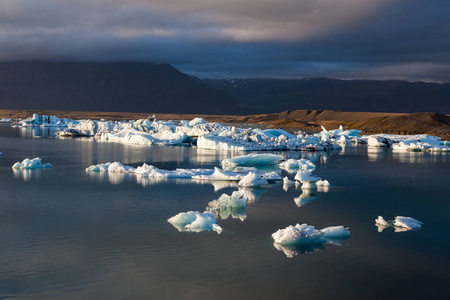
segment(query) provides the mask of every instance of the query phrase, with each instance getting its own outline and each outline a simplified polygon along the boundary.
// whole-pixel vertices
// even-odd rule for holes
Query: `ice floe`
[[[25,159],[21,162],[17,162],[11,167],[14,169],[32,169],[49,168],[53,166],[49,163],[43,164],[41,162],[41,158],[37,158],[39,157],[32,159],[27,158]]]
[[[297,224],[294,226],[290,225],[284,229],[280,229],[271,235],[276,243],[283,245],[295,244],[302,243],[321,242],[321,241],[325,242],[326,240],[322,239],[325,233],[318,230],[313,226],[305,224]]]
[[[170,223],[181,232],[193,232],[212,231],[216,231],[219,235],[222,231],[222,228],[218,225],[216,220],[214,219],[214,215],[210,212],[201,213],[197,211],[189,211],[180,213],[168,219],[169,224]]]
[[[340,238],[346,238],[350,236],[350,232],[348,228],[349,227],[345,228],[344,226],[331,226],[321,229],[320,231],[326,233],[322,236],[325,238],[331,238],[335,239]]]

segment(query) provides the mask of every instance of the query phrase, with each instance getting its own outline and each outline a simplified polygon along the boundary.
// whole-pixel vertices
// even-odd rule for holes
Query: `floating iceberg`
[[[410,217],[396,216],[394,221],[393,225],[397,227],[403,227],[409,229],[420,229],[423,223],[415,219]]]
[[[213,173],[213,169],[185,169],[167,170],[159,169],[151,165],[144,164],[141,166],[136,168],[135,172],[139,175],[146,177],[155,178],[192,178],[200,176],[209,176]]]
[[[222,161],[222,166],[246,166],[275,165],[282,159],[280,155],[268,154],[255,154],[251,154],[242,156],[238,156],[231,158],[226,159]]]
[[[230,216],[235,219],[237,218],[244,222],[246,215],[245,210],[247,199],[248,199],[243,191],[235,191],[231,195],[223,194],[216,200],[209,202],[206,210],[213,213],[216,218],[220,216],[221,219],[226,219]]]
[[[208,175],[198,175],[191,177],[194,179],[202,180],[219,181],[239,181],[244,178],[247,174],[248,173],[241,173],[230,171],[223,170],[217,167],[215,167],[213,173]]]
[[[393,143],[393,141],[385,137],[379,136],[377,136],[373,135],[375,136],[371,136],[367,139],[367,143],[369,147],[390,147]]]
[[[279,167],[286,170],[299,170],[297,169],[308,171],[314,171],[316,168],[315,164],[310,161],[311,160],[305,159],[288,159],[288,160],[280,162]]]
[[[377,227],[378,227],[378,231],[381,232],[385,229],[389,227],[395,227],[395,232],[399,232],[417,229],[421,229],[422,222],[410,217],[398,216],[395,217],[395,220],[389,221],[384,220],[383,216],[378,216],[378,218],[374,220]]]
[[[317,187],[316,182],[322,179],[308,171],[300,171],[296,174],[295,179],[301,182],[302,184],[302,189],[316,189]]]
[[[318,180],[316,183],[317,186],[325,187],[329,187],[330,186],[330,182],[329,184],[328,180]]]
[[[261,173],[250,172],[249,174],[244,177],[239,181],[238,185],[244,187],[260,187],[266,185],[268,185],[268,182]]]
[[[53,166],[50,163],[44,164],[41,163],[41,158],[36,158],[32,159],[26,158],[20,163],[21,162],[17,162],[11,167],[14,169],[30,169],[49,168]]]
[[[208,212],[201,213],[197,211],[190,211],[186,212],[180,213],[168,219],[169,224],[170,223],[180,231],[183,232],[193,232],[212,231],[216,231],[219,235],[222,231],[222,228],[218,225],[212,213]]]
[[[154,145],[180,145],[185,142],[186,142],[190,139],[186,134],[181,132],[177,132],[173,133],[169,131],[164,131],[151,134],[140,131],[133,129],[124,129],[119,132],[115,133],[105,133],[101,134],[100,141],[107,142],[113,142],[126,144],[139,145],[149,146]]]
[[[132,173],[136,172],[136,169],[130,166],[128,166],[124,165],[119,162],[115,162],[111,163],[112,162],[108,162],[104,164],[100,164],[89,166],[86,170],[86,171],[105,172],[126,173]]]
[[[290,225],[284,229],[281,229],[276,232],[272,234],[272,237],[277,244],[285,245],[294,244],[306,243],[317,242],[323,242],[327,241],[321,238],[325,235],[325,233],[315,229],[315,227],[310,225],[304,224],[301,225],[297,224],[294,226]]]
[[[76,121],[65,119],[61,119],[55,116],[40,115],[34,114],[33,115],[33,116],[27,119],[21,121],[20,124],[23,127],[56,127],[65,127],[69,125],[71,123]]]

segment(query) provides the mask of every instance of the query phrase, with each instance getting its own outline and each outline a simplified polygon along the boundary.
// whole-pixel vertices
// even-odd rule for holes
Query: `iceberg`
[[[160,169],[155,167],[151,165],[144,164],[141,166],[136,168],[135,173],[144,177],[157,178],[192,178],[200,176],[209,176],[213,173],[213,169],[186,169],[166,170]]]
[[[316,168],[315,164],[310,161],[311,160],[305,159],[289,159],[279,163],[279,167],[286,170],[299,170],[297,169],[308,171],[314,171]]]
[[[422,222],[410,217],[398,216],[395,217],[395,220],[389,221],[384,220],[383,216],[378,216],[378,218],[374,220],[377,227],[378,227],[378,231],[381,232],[385,229],[389,227],[395,227],[395,232],[400,232],[417,229],[421,229]]]
[[[325,187],[329,187],[330,186],[330,182],[329,184],[328,180],[318,180],[316,183],[317,186]]]
[[[111,163],[112,162],[108,162],[104,164],[99,164],[90,166],[85,170],[88,171],[101,172],[130,173],[135,173],[136,169],[130,166],[128,166],[124,165],[119,162],[115,162]]]
[[[372,135],[374,136],[370,136],[367,140],[367,143],[369,147],[390,147],[393,143],[393,141],[386,138],[387,137],[378,136]]]
[[[302,189],[316,189],[317,187],[316,182],[322,179],[308,171],[299,171],[296,175],[294,179],[300,181],[302,184]]]
[[[243,191],[234,191],[231,195],[223,194],[216,200],[209,202],[206,210],[214,214],[215,218],[227,219],[230,215],[234,219],[238,218],[242,221],[246,220],[246,215],[245,210],[247,199],[248,199]]]
[[[285,245],[305,243],[318,242],[323,242],[327,241],[322,238],[326,233],[315,229],[315,227],[310,225],[304,224],[301,225],[297,224],[294,226],[290,225],[284,229],[281,229],[276,232],[272,234],[272,237],[277,244]]]
[[[264,176],[259,173],[251,172],[249,174],[244,177],[239,181],[238,185],[244,187],[258,187],[266,185],[268,185],[268,182],[265,178],[264,180]]]
[[[41,163],[41,158],[37,158],[39,157],[32,159],[27,158],[25,159],[21,162],[17,162],[11,167],[14,169],[30,169],[49,168],[53,166],[50,163],[44,164]]]
[[[197,175],[192,177],[193,179],[204,180],[217,181],[215,180],[226,181],[239,181],[244,178],[247,174],[245,173],[241,173],[230,171],[223,170],[217,167],[215,167],[213,173],[209,175]]]
[[[113,142],[127,144],[148,146],[155,145],[180,145],[184,142],[188,141],[189,137],[185,133],[179,132],[173,133],[169,131],[164,131],[151,134],[140,131],[133,129],[124,129],[116,133],[102,133],[100,137],[100,141],[107,142]]]
[[[180,213],[168,219],[168,223],[169,222],[181,232],[193,232],[212,231],[216,231],[219,235],[222,231],[222,228],[218,225],[212,213],[208,212],[201,213],[197,211],[189,211]]]
[[[423,223],[415,219],[410,217],[396,216],[394,221],[393,225],[397,227],[403,227],[407,229],[420,229]]]
[[[282,159],[280,155],[268,154],[252,154],[254,153],[246,155],[240,156],[236,156],[232,158],[226,159],[222,161],[222,166],[244,166],[275,165]]]

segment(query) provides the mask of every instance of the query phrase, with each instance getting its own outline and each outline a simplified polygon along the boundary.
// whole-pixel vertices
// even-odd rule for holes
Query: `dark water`
[[[95,142],[89,139],[53,139],[51,131],[27,130],[1,126],[0,131],[0,211],[0,298],[29,299],[449,299],[450,291],[450,197],[449,154],[393,153],[389,151],[368,151],[366,147],[347,147],[343,152],[317,153],[284,152],[284,157],[308,157],[317,164],[316,174],[330,181],[332,185],[327,193],[323,192],[297,206],[295,199],[303,192],[292,187],[285,193],[282,183],[254,191],[255,198],[247,205],[245,222],[235,219],[218,220],[224,232],[181,233],[167,222],[168,218],[180,212],[192,210],[204,211],[208,203],[224,193],[231,194],[237,187],[184,180],[139,180],[133,175],[86,174],[85,168],[93,164],[116,161],[135,166],[145,162],[164,169],[187,168],[211,168],[233,154],[182,147],[140,147]],[[351,237],[343,242],[290,249],[292,258],[274,247],[271,234],[277,230],[298,223],[306,223],[319,228],[334,225],[350,226]],[[424,223],[421,230],[395,233],[392,227],[379,232],[373,221],[379,214],[390,220],[399,215],[414,217]],[[10,166],[26,158],[42,157],[43,163],[53,163],[52,169],[14,173]],[[283,176],[295,176],[282,171]]]

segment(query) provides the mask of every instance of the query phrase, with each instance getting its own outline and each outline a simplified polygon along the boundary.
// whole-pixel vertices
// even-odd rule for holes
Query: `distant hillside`
[[[248,114],[275,113],[280,111],[305,109],[314,110],[331,110],[408,113],[429,111],[433,111],[446,114],[450,113],[450,84],[442,84],[418,82],[358,80],[342,80],[322,78],[312,78],[308,79],[289,80],[271,79],[227,79],[221,80],[209,79],[201,80],[207,85],[230,93]]]
[[[180,72],[170,65],[162,64],[124,62],[104,63],[64,62],[5,62],[0,64],[0,109],[40,109],[69,110],[111,111],[162,113],[226,114],[239,114],[236,103],[230,94],[206,85]]]

